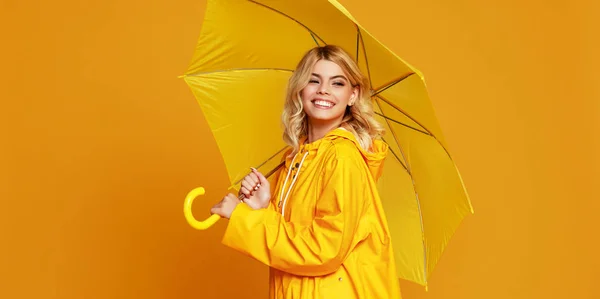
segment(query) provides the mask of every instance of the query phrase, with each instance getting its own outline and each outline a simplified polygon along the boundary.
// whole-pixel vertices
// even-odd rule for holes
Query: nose
[[[318,89],[317,92],[319,94],[326,94],[328,95],[329,93],[328,88],[326,84],[321,84]]]

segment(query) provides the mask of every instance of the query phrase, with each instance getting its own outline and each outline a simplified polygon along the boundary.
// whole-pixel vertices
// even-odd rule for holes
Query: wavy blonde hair
[[[370,86],[368,77],[364,76],[355,62],[341,47],[333,45],[327,45],[320,47],[316,47],[308,51],[299,62],[289,81],[282,116],[282,121],[284,129],[283,140],[297,152],[300,144],[300,140],[308,134],[308,119],[303,107],[301,96],[301,92],[308,84],[314,65],[320,60],[327,60],[335,63],[341,67],[353,87],[358,89],[358,96],[353,105],[347,107],[342,122],[341,126],[353,133],[364,150],[370,151],[373,141],[383,135],[384,129],[382,125],[375,120],[371,97]]]

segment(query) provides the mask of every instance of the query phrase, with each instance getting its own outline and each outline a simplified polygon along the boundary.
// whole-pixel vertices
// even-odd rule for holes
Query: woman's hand
[[[214,214],[218,214],[222,217],[229,219],[230,218],[233,211],[237,205],[241,203],[239,199],[234,195],[234,194],[230,193],[224,197],[221,201],[211,208],[210,212]]]
[[[244,194],[244,197],[243,201],[255,210],[268,207],[271,197],[270,189],[270,185],[268,181],[257,169],[251,168],[252,172],[245,177],[242,181],[240,190],[240,194]]]

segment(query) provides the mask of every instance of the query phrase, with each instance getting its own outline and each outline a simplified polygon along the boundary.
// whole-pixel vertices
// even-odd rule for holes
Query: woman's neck
[[[309,122],[308,126],[308,130],[307,143],[311,143],[318,140],[322,138],[329,132],[341,126],[341,122],[330,123],[326,124],[317,124]]]

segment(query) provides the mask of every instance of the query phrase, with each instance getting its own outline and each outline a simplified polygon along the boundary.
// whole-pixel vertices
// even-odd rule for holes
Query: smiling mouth
[[[324,100],[313,100],[312,103],[319,108],[330,108],[334,106],[335,104],[332,102]]]

